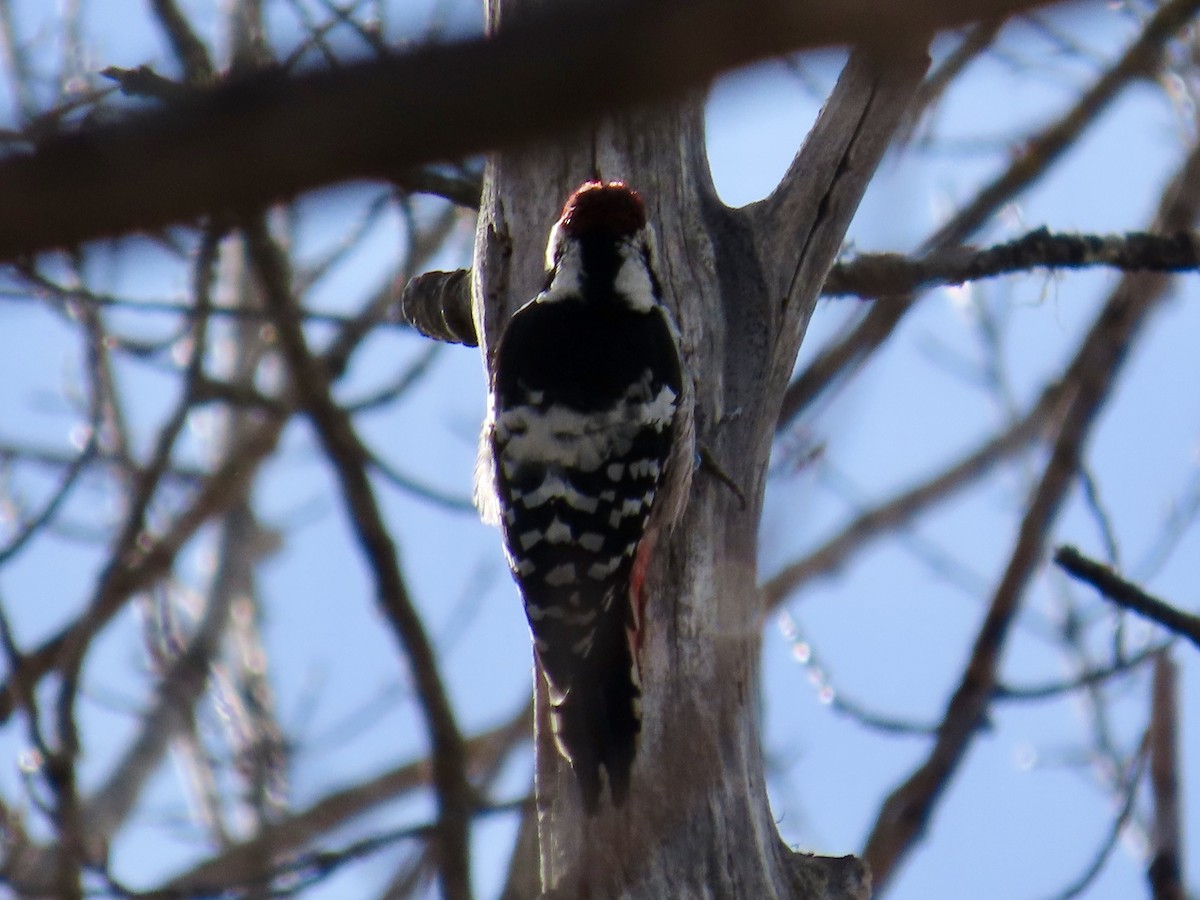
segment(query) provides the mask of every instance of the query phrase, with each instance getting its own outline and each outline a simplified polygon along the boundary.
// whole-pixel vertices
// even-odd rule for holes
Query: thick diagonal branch
[[[573,2],[551,5],[489,37],[420,48],[409,53],[290,79],[273,72],[219,87],[167,109],[132,115],[120,122],[41,142],[35,151],[0,162],[0,260],[114,234],[191,220],[208,211],[252,210],[325,184],[361,178],[388,178],[412,165],[462,156],[580,125],[601,113],[635,103],[666,100],[733,67],[792,50],[850,42],[885,42],[982,18],[999,17],[1037,5],[1039,0],[942,0],[915,5],[901,0],[823,0],[801,4],[786,0],[619,0],[604,4]]]

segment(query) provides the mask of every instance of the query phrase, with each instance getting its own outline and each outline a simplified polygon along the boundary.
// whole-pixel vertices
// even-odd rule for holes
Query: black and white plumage
[[[596,811],[605,782],[617,805],[627,795],[640,726],[640,683],[637,659],[643,582],[657,534],[681,516],[687,497],[692,465],[690,395],[682,366],[676,327],[663,303],[654,267],[654,244],[640,196],[621,183],[588,182],[572,194],[550,236],[546,289],[512,316],[497,344],[489,414],[481,444],[480,507],[502,526],[509,563],[518,584],[551,701],[551,722],[559,750],[571,762],[588,812]]]

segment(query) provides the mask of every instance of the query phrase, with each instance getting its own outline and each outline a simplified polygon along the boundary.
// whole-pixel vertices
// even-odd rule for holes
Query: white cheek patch
[[[553,303],[568,298],[577,298],[581,295],[582,267],[581,250],[577,243],[570,241],[563,242],[560,248],[555,248],[557,229],[552,235],[548,250],[547,269],[553,271],[549,287],[535,298],[536,303]],[[553,258],[557,253],[558,259]]]
[[[615,291],[624,297],[629,307],[638,311],[645,312],[658,306],[660,302],[655,292],[653,283],[647,264],[644,240],[636,236],[623,244],[619,251],[623,259],[614,281]]]

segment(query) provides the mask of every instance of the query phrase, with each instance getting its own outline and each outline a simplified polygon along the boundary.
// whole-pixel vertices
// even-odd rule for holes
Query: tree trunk
[[[716,198],[706,160],[700,95],[666,108],[632,110],[614,115],[589,130],[494,154],[487,168],[476,245],[475,317],[485,361],[509,316],[541,288],[546,237],[567,195],[585,179],[624,180],[641,193],[658,237],[660,278],[682,333],[685,362],[694,382],[698,445],[737,487],[731,487],[708,466],[696,470],[687,515],[669,539],[662,541],[649,577],[642,662],[643,726],[629,799],[615,810],[605,802],[596,817],[585,816],[570,768],[554,748],[541,677],[537,678],[536,804],[542,889],[551,897],[866,898],[870,879],[859,860],[815,857],[790,852],[779,839],[767,800],[760,729],[759,664],[763,610],[756,579],[757,534],[770,447],[781,398],[816,297],[860,197],[928,62],[922,48],[882,60],[857,51],[785,179],[770,198],[741,210],[727,209]],[[512,13],[513,0],[489,0],[490,26]]]

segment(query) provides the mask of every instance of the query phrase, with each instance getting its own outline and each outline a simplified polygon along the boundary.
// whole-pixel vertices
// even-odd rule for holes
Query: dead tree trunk
[[[485,361],[509,315],[541,288],[545,238],[569,192],[587,179],[625,180],[642,194],[659,241],[661,277],[682,332],[686,362],[695,386],[698,444],[738,487],[730,488],[706,466],[697,470],[686,518],[660,552],[650,575],[643,651],[644,721],[630,797],[623,807],[586,818],[571,773],[549,737],[545,691],[538,691],[536,782],[541,889],[553,897],[866,898],[870,880],[859,860],[803,856],[789,851],[778,838],[765,791],[759,715],[759,664],[763,608],[757,587],[757,535],[769,452],[783,392],[818,293],[858,202],[928,63],[923,48],[885,58],[855,51],[822,114],[780,186],[768,199],[738,211],[722,206],[713,189],[705,153],[701,96],[670,107],[624,112],[578,134],[495,154],[488,165],[476,243],[475,319]],[[511,0],[489,0],[492,27],[511,11]]]

